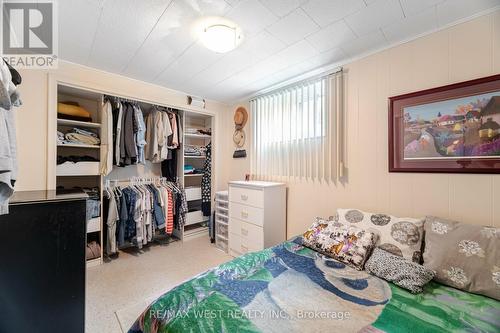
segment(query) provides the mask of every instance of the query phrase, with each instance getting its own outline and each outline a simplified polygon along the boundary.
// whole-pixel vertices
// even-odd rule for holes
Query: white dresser
[[[250,252],[257,251],[280,243],[286,240],[286,185],[282,183],[255,181],[231,181],[229,185],[229,254],[236,256]]]

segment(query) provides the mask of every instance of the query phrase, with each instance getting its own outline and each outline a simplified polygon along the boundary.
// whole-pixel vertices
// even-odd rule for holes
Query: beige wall
[[[247,158],[240,158],[236,159],[232,158],[236,146],[233,141],[233,134],[235,129],[234,120],[234,112],[240,105],[246,108],[250,117],[250,107],[248,102],[243,102],[241,103],[232,105],[229,109],[229,112],[225,112],[221,121],[222,133],[221,144],[223,151],[221,151],[222,157],[220,175],[221,179],[220,186],[220,190],[226,190],[228,181],[235,180],[241,180],[245,178],[245,174],[250,173],[250,156],[251,131],[250,120],[249,118],[246,125],[243,129],[246,135],[246,142],[243,148],[247,150]]]
[[[140,99],[160,104],[169,105],[180,108],[186,107],[187,96],[183,93],[169,89],[117,75],[66,62],[60,62],[58,69],[50,71],[34,70],[20,70],[23,80],[20,90],[23,104],[17,111],[17,115],[19,170],[18,182],[16,184],[16,191],[31,190],[42,190],[47,188],[51,182],[47,179],[48,169],[55,167],[55,161],[49,163],[48,135],[55,135],[55,133],[48,133],[48,118],[55,117],[56,109],[49,110],[49,76],[62,81],[79,84],[100,91],[127,97]],[[206,109],[212,110],[224,115],[229,113],[226,105],[212,101],[207,101]],[[221,147],[217,143],[222,136],[216,136],[215,150]],[[217,116],[218,121],[223,117]],[[215,165],[215,170],[219,167]]]
[[[330,216],[340,207],[353,207],[376,212],[385,212],[401,216],[419,217],[429,214],[461,220],[469,223],[494,225],[500,228],[500,175],[434,174],[414,174],[388,173],[388,137],[387,133],[388,97],[471,79],[500,73],[500,11],[493,13],[367,57],[344,66],[347,73],[347,109],[348,183],[344,185],[327,184],[308,181],[288,184],[288,237],[303,232],[316,216]],[[237,162],[229,166],[231,177],[239,177],[249,171],[249,164]]]

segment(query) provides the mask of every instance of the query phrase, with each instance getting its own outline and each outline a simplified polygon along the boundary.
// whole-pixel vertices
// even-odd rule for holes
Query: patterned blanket
[[[464,292],[434,283],[428,284],[423,294],[414,295],[365,272],[355,270],[341,263],[302,246],[298,238],[274,247],[242,256],[208,271],[174,288],[160,297],[147,308],[129,331],[129,333],[184,332],[382,332],[442,332],[446,331],[461,332],[500,332],[500,302],[489,298]]]

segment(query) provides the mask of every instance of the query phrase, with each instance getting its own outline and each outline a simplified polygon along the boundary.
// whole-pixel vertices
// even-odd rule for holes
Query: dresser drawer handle
[[[246,195],[242,194],[241,196],[241,200],[246,201],[248,200],[248,195]]]
[[[245,236],[249,235],[248,234],[248,230],[241,228],[241,234]]]
[[[246,217],[247,219],[249,215],[248,212],[243,212],[243,210],[241,213],[241,217],[246,219]]]

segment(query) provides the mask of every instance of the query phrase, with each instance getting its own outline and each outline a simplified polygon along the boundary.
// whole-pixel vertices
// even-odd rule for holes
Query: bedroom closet
[[[108,244],[110,230],[108,226],[109,198],[130,190],[136,195],[150,195],[153,204],[153,194],[158,195],[156,203],[163,206],[163,200],[169,200],[169,194],[173,195],[171,199],[172,212],[165,210],[163,214],[164,222],[154,225],[161,228],[146,229],[150,224],[143,223],[145,238],[133,236],[116,248],[117,252],[123,247],[146,246],[158,238],[162,242],[174,240],[186,241],[195,237],[208,236],[210,219],[213,184],[211,150],[212,130],[215,126],[215,114],[203,111],[173,108],[167,105],[158,105],[141,99],[125,98],[111,94],[59,82],[51,105],[59,111],[52,127],[56,130],[49,142],[49,176],[49,188],[55,188],[61,193],[82,189],[89,195],[87,207],[87,266],[101,264],[115,244]],[[158,120],[168,122],[168,126],[158,128]],[[151,206],[141,214],[141,219],[151,212]],[[118,119],[118,107],[122,115],[125,119]],[[175,214],[175,224],[171,219],[170,213]],[[158,142],[160,137],[165,138],[165,142]],[[120,135],[126,139],[117,142]],[[115,227],[117,237],[119,227]],[[157,232],[152,236],[151,231]]]

